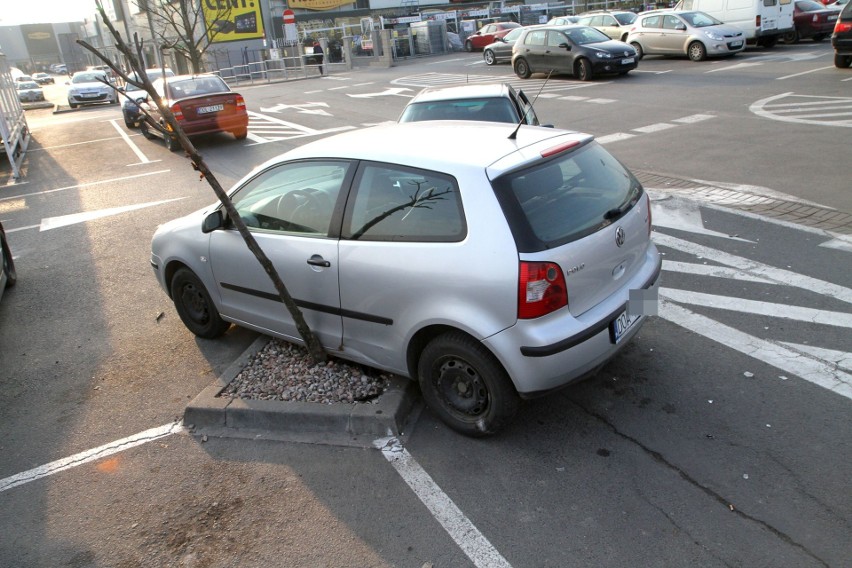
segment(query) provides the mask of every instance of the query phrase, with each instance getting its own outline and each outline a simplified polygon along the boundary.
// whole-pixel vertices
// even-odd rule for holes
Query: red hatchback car
[[[520,24],[513,22],[498,22],[487,24],[466,39],[464,45],[466,51],[482,50],[488,45],[503,37],[513,29],[520,27]]]
[[[247,137],[248,129],[248,116],[244,99],[239,93],[231,91],[226,82],[217,75],[206,74],[202,75],[183,75],[158,79],[152,84],[165,105],[169,107],[186,134],[190,136],[222,132],[230,132],[239,140]],[[162,137],[168,149],[172,151],[176,150],[181,146],[154,104],[148,101],[139,106],[150,114],[148,119],[140,122],[140,132],[147,138]]]
[[[785,43],[795,43],[802,39],[811,39],[817,43],[831,35],[838,17],[839,11],[828,8],[823,4],[815,0],[795,0],[794,5],[794,30],[783,35],[782,38]]]

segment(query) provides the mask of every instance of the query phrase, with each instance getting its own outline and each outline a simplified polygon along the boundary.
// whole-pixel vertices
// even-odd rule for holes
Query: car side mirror
[[[147,97],[139,97],[135,99],[136,104],[140,104],[148,101]]]
[[[224,217],[221,210],[217,209],[211,213],[203,220],[202,227],[202,233],[207,234],[224,227]]]
[[[566,49],[567,51],[571,51],[571,45],[566,42],[558,45],[558,47]]]
[[[677,25],[676,25],[675,29],[679,31],[684,31],[688,28],[683,24],[679,24]]]

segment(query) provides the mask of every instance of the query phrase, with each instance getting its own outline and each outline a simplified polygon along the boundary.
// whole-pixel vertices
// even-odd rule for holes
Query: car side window
[[[237,212],[250,229],[303,234],[318,237],[329,236],[335,205],[351,166],[350,162],[329,160],[286,163],[264,171],[241,187],[232,197]]]
[[[524,45],[531,45],[544,46],[546,41],[546,31],[540,30],[536,30],[528,33],[524,41]]]
[[[614,17],[608,15],[606,16],[602,16],[602,25],[604,26],[611,27],[615,27],[619,26],[617,21]]]
[[[561,44],[568,43],[568,41],[565,35],[557,31],[549,31],[547,35],[547,41],[546,45],[549,47],[557,47]]]
[[[457,183],[452,177],[436,172],[381,163],[364,163],[356,175],[353,188],[354,198],[350,196],[344,213],[342,238],[366,241],[453,242],[461,241],[466,236],[466,225]]]
[[[650,16],[642,20],[642,27],[647,28],[660,28],[662,23],[662,18],[658,15],[653,15],[655,16]]]
[[[665,15],[663,21],[662,28],[670,30],[677,30],[679,25],[682,29],[684,27],[680,20],[676,17],[672,15]]]

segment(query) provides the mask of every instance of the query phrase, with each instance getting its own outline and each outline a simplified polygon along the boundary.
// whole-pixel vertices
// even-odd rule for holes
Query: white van
[[[727,24],[742,30],[748,43],[754,43],[766,47],[771,47],[776,44],[783,34],[794,30],[793,14],[794,10],[793,0],[679,0],[675,7],[676,10],[695,10],[704,12],[713,16]]]

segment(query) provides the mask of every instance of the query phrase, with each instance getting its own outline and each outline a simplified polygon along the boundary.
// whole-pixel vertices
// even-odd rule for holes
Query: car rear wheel
[[[835,54],[834,63],[835,61],[835,67],[840,68],[848,68],[852,63],[852,55],[847,55]]]
[[[577,78],[581,81],[588,81],[592,80],[593,76],[592,68],[591,64],[589,60],[583,58],[577,61],[575,65],[574,73]]]
[[[783,34],[781,38],[785,44],[793,44],[799,42],[799,36],[796,30],[794,30]]]
[[[247,138],[248,131],[247,128],[244,128],[233,131],[232,133],[237,140],[242,140],[246,138]]]
[[[139,126],[140,132],[143,136],[145,138],[150,140],[155,136],[150,132],[148,122],[143,118],[140,122]]]
[[[693,61],[702,61],[706,59],[706,49],[703,43],[696,41],[689,45],[687,51],[689,58]]]
[[[634,48],[637,54],[636,56],[637,60],[637,61],[642,59],[644,55],[643,50],[641,46],[638,42],[632,42],[630,45]]]
[[[449,332],[430,341],[422,352],[418,366],[419,383],[424,400],[443,422],[453,429],[465,435],[479,437],[496,433],[510,421],[519,408],[520,400],[506,372],[495,358],[478,342],[462,332]]]
[[[465,51],[470,52],[474,51],[473,50],[473,47],[472,42],[468,41],[466,41],[464,45]]]
[[[190,269],[182,268],[175,273],[170,285],[171,295],[178,314],[185,325],[192,333],[200,337],[210,339],[220,336],[230,327],[230,323],[222,320],[208,292],[198,277]]]
[[[7,276],[7,280],[4,287],[8,288],[14,286],[17,280],[15,267],[11,251],[9,248],[4,234],[0,231],[0,248],[2,248],[2,258],[3,270]]]
[[[78,105],[73,103],[69,103],[70,108],[72,109],[76,109]]]
[[[515,72],[517,76],[523,79],[529,78],[532,74],[528,64],[524,58],[520,58],[515,61],[514,68]]]
[[[483,54],[484,60],[487,65],[494,65],[496,62],[496,58],[492,50],[486,49]]]

